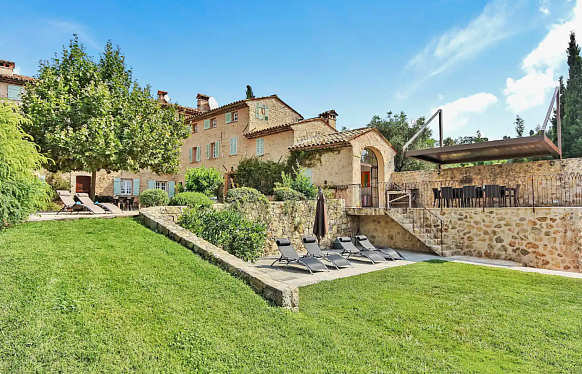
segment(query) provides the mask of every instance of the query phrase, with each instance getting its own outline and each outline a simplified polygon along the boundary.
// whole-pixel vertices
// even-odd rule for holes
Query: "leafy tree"
[[[161,104],[152,98],[149,86],[141,87],[132,76],[132,69],[128,68],[119,47],[115,48],[108,42],[98,62],[93,61],[75,35],[68,48],[64,47],[60,57],[55,56],[51,61],[41,62],[37,81],[27,89],[22,98],[24,110],[32,120],[25,125],[25,130],[32,135],[39,145],[42,153],[55,161],[44,166],[51,171],[92,171],[92,197],[94,197],[97,170],[117,171],[124,170],[136,172],[147,167],[157,174],[178,173],[180,148],[189,131],[182,116],[177,113],[174,106]]]
[[[397,151],[394,162],[395,166],[395,171],[403,171],[428,169],[433,166],[418,160],[407,158],[403,156],[403,147],[409,139],[415,135],[425,123],[424,116],[409,124],[406,114],[402,112],[396,115],[388,111],[386,119],[375,115],[367,126],[375,128],[386,138],[387,138]],[[432,134],[431,128],[426,128],[415,140],[408,148],[408,151],[435,147],[435,140],[431,138]]]
[[[207,196],[216,196],[219,188],[220,188],[224,181],[222,173],[218,170],[211,167],[207,168],[203,166],[187,169],[185,177],[184,192],[197,192],[205,194]]]
[[[523,136],[525,129],[524,124],[524,120],[518,115],[514,123],[515,125],[515,130],[518,138],[524,137]]]
[[[287,170],[287,165],[284,163],[268,160],[264,160],[258,157],[252,157],[241,160],[237,166],[234,176],[235,184],[239,187],[248,187],[256,189],[266,195],[271,195],[276,182],[281,182],[281,173]]]
[[[41,205],[49,201],[49,186],[38,179],[34,174],[47,160],[38,152],[37,147],[29,136],[22,130],[21,125],[29,122],[21,114],[17,105],[9,101],[0,101],[0,230],[6,227],[23,221]]]
[[[564,135],[563,148],[564,157],[577,157],[582,156],[582,58],[580,55],[580,47],[577,45],[574,31],[570,35],[570,39],[567,51],[567,59],[569,70],[569,75],[565,92],[564,115],[562,125]]]
[[[254,93],[253,92],[252,87],[249,85],[247,85],[246,88],[246,99],[254,99],[255,97]]]

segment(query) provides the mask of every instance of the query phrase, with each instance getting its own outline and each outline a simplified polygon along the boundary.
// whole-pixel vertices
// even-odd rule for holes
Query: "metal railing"
[[[430,239],[434,241],[436,245],[444,246],[443,237],[445,225],[444,220],[426,208],[422,207],[423,208],[417,208],[411,209],[405,208],[401,209],[397,209],[412,225],[413,231],[417,230],[422,234],[426,235]]]

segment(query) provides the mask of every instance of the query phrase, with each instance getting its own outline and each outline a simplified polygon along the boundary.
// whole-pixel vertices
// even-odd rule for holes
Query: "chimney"
[[[15,62],[13,62],[5,60],[0,60],[0,74],[3,75],[7,75],[12,76],[14,73],[15,66]]]
[[[209,99],[210,97],[206,95],[202,94],[199,93],[197,96],[198,101],[197,108],[201,111],[206,111],[210,110]]]
[[[158,90],[158,101],[162,103],[168,103],[168,102],[165,97],[168,93],[169,92]]]
[[[336,127],[336,118],[338,115],[336,111],[332,109],[332,110],[327,111],[320,114],[319,115],[320,118],[324,119],[329,125],[335,129]]]

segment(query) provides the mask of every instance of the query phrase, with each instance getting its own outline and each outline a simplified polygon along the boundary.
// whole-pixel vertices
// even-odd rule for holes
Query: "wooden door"
[[[76,193],[90,193],[91,187],[91,177],[89,176],[76,176]]]

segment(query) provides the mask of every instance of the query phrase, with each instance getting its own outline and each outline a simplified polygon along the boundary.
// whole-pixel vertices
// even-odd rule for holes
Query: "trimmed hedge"
[[[211,243],[220,247],[226,251],[246,261],[255,261],[262,253],[267,235],[265,225],[261,223],[251,221],[244,218],[241,213],[230,209],[226,209],[218,211],[211,208],[200,208],[197,207],[186,210],[179,219],[178,224]]]
[[[209,207],[213,204],[209,197],[208,197],[202,193],[194,192],[183,192],[178,194],[170,200],[169,205],[178,206],[184,206],[193,207],[197,206],[204,207]]]
[[[168,205],[170,200],[168,194],[164,191],[160,189],[147,189],[140,193],[140,203],[146,207],[163,206]]]
[[[274,196],[276,201],[280,201],[301,200],[305,200],[307,199],[305,195],[288,187],[278,187],[274,189]]]

